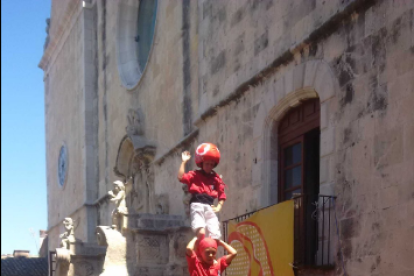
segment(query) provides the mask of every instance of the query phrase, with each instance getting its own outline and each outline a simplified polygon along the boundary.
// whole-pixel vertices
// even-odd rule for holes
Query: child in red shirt
[[[199,241],[198,250],[199,255],[195,253],[194,247],[198,237],[194,237],[188,244],[186,250],[186,257],[188,265],[190,276],[220,276],[225,269],[229,266],[233,259],[237,255],[237,251],[232,247],[223,241],[222,240],[218,240],[219,245],[223,246],[224,248],[229,254],[222,257],[217,260],[215,259],[217,251],[217,244],[216,240],[209,238],[204,238]]]
[[[185,164],[192,157],[188,151],[182,152],[182,162],[177,175],[179,181],[188,185],[189,191],[192,195],[190,203],[191,228],[195,231],[198,238],[201,239],[206,235],[214,239],[221,239],[220,226],[216,213],[220,211],[226,198],[224,190],[225,185],[218,174],[213,170],[220,161],[220,154],[217,147],[210,143],[203,143],[197,147],[195,159],[196,165],[202,170],[196,170],[185,173]],[[214,206],[214,199],[218,197],[218,205]]]

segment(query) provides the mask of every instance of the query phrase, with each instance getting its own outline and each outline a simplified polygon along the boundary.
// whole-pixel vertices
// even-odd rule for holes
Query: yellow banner
[[[294,239],[293,234],[294,216],[294,208],[293,199],[267,208],[259,211],[255,213],[247,219],[239,223],[230,220],[228,227],[228,241],[238,252],[237,256],[226,270],[226,276],[294,276],[293,270],[290,264],[293,264],[293,257]]]

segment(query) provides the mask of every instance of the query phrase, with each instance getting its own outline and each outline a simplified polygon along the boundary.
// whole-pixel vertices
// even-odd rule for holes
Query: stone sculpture
[[[114,187],[113,190],[109,191],[108,194],[111,198],[110,201],[114,202],[116,206],[112,213],[112,228],[116,230],[121,230],[119,229],[126,228],[127,224],[125,215],[128,214],[128,210],[126,206],[126,199],[125,201],[126,193],[126,186],[124,185],[129,185],[132,180],[131,176],[126,183],[119,180],[113,182]]]
[[[70,250],[70,243],[72,243],[76,241],[74,234],[74,230],[73,221],[70,217],[68,217],[64,219],[63,223],[66,230],[66,231],[59,236],[62,240],[61,241],[61,248],[64,248]]]

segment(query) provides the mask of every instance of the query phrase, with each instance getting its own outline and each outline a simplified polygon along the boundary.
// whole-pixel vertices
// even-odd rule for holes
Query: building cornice
[[[64,34],[70,31],[71,28],[67,27],[71,25],[71,23],[74,17],[77,16],[78,12],[82,9],[81,0],[70,0],[66,6],[65,11],[63,15],[63,19],[58,22],[59,26],[58,26],[56,31],[51,35],[48,45],[44,51],[43,55],[38,65],[43,71],[47,71],[50,63],[55,54],[65,37]],[[57,24],[53,21],[53,17],[50,24]]]

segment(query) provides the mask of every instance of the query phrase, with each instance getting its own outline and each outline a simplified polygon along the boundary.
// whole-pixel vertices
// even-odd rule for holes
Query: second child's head
[[[198,247],[198,251],[201,258],[203,262],[204,262],[211,265],[213,264],[216,258],[217,250],[217,244],[216,240],[209,238],[205,238],[200,240]]]

